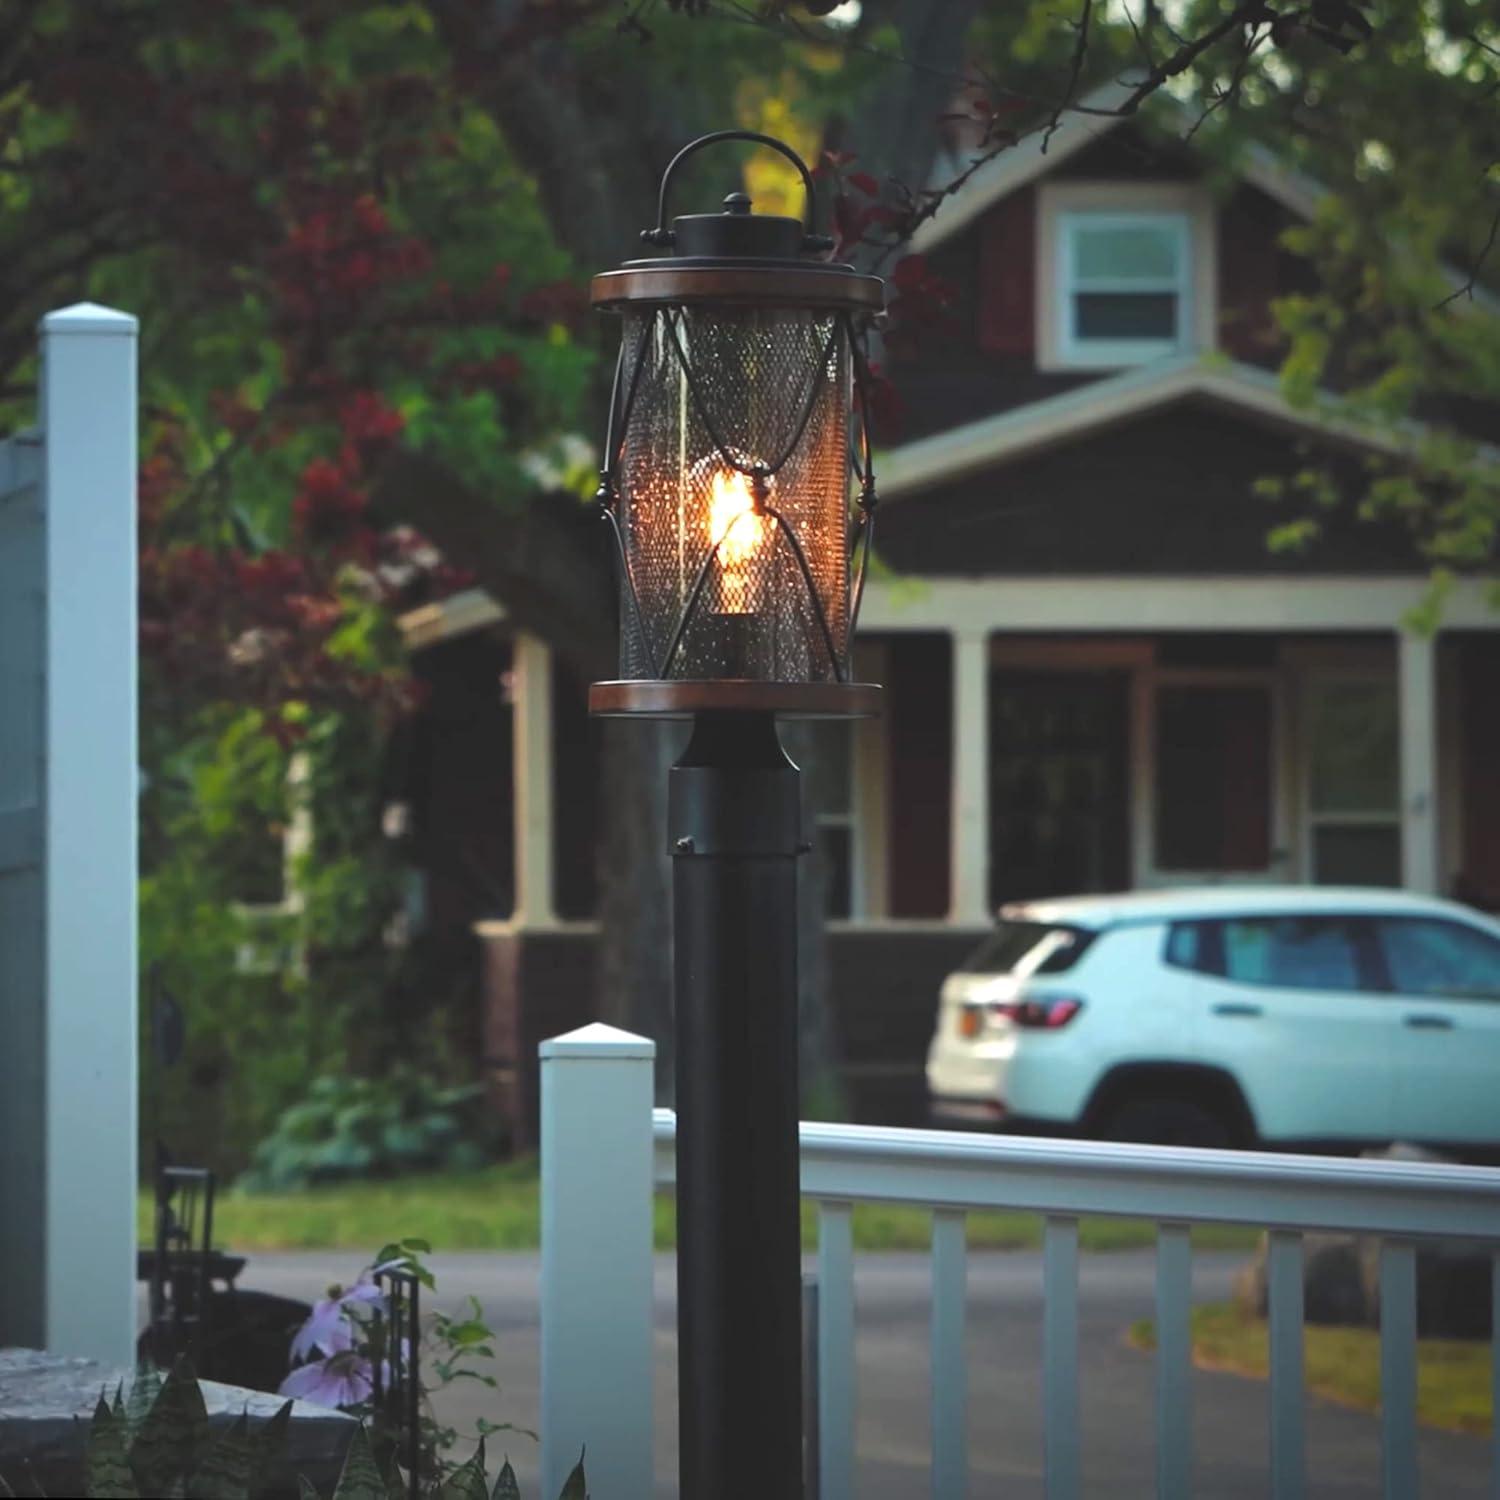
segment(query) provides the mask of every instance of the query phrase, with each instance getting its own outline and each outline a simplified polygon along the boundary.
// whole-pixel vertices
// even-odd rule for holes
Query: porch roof
[[[1226,410],[1360,450],[1396,453],[1425,430],[1416,422],[1381,432],[1352,422],[1332,411],[1333,395],[1311,407],[1294,406],[1285,398],[1276,375],[1241,362],[1213,356],[1185,355],[1163,359],[915,441],[876,457],[881,499],[896,500],[1025,457],[1188,398],[1199,398]],[[1485,448],[1489,460],[1500,462],[1500,450]]]

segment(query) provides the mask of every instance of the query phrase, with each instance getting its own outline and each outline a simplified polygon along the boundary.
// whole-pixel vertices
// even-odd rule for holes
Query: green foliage
[[[1310,220],[1285,230],[1281,242],[1313,272],[1302,291],[1282,298],[1273,308],[1283,340],[1280,384],[1291,403],[1362,430],[1381,445],[1351,482],[1302,475],[1275,497],[1295,517],[1272,530],[1272,546],[1296,546],[1316,562],[1320,511],[1335,508],[1401,529],[1411,537],[1413,556],[1434,566],[1434,591],[1421,613],[1427,626],[1436,622],[1447,577],[1491,573],[1500,559],[1500,468],[1475,438],[1493,430],[1500,399],[1500,323],[1494,300],[1500,276],[1495,195],[1500,148],[1500,21],[1493,7],[1459,0],[1413,6],[1401,0],[1372,0],[1361,8],[1373,32],[1351,50],[1283,39],[1240,63],[1236,108],[1214,110],[1197,139],[1231,162],[1258,140],[1327,188]],[[1210,52],[1198,61],[1191,76],[1206,99],[1231,82],[1237,61],[1232,52]],[[1215,0],[1199,0],[1174,22],[1189,35],[1222,12]]]
[[[460,1380],[475,1380],[493,1390],[498,1385],[481,1362],[494,1360],[494,1332],[484,1323],[481,1305],[471,1296],[463,1313],[456,1317],[440,1311],[428,1314],[417,1336],[421,1347],[416,1353],[418,1376],[417,1472],[425,1479],[447,1478],[448,1485],[483,1487],[483,1441],[497,1432],[517,1432],[536,1440],[536,1433],[515,1424],[477,1419],[474,1432],[462,1434],[436,1417],[433,1396]],[[422,1259],[432,1251],[429,1241],[410,1237],[383,1245],[351,1288],[330,1288],[330,1300],[311,1316],[304,1328],[313,1341],[307,1357],[296,1369],[312,1376],[312,1390],[328,1374],[352,1363],[372,1371],[391,1358],[392,1325],[367,1295],[377,1270],[411,1275],[431,1292],[436,1290],[435,1278]],[[371,1397],[343,1408],[373,1424],[376,1451],[394,1453],[398,1435],[389,1429],[389,1411]],[[445,1457],[461,1438],[477,1439],[481,1447],[478,1463],[457,1464]],[[329,1307],[342,1338],[331,1336]]]
[[[252,1500],[266,1491],[284,1460],[292,1402],[286,1402],[272,1418],[251,1425],[246,1412],[212,1437],[200,1385],[189,1364],[181,1359],[165,1377],[145,1368],[138,1372],[126,1402],[118,1390],[112,1403],[101,1391],[86,1438],[84,1483],[87,1500],[132,1500],[172,1496],[187,1500]],[[365,1423],[355,1426],[331,1500],[404,1500],[406,1484],[394,1461],[382,1466]],[[426,1481],[420,1487],[424,1500],[522,1500],[514,1472],[507,1458],[491,1491],[486,1486],[485,1444],[482,1437],[477,1452],[465,1463]],[[582,1455],[558,1500],[588,1500]],[[302,1500],[320,1500],[317,1489],[302,1475],[297,1481]],[[0,1495],[11,1495],[14,1489],[0,1476]]]
[[[398,436],[459,466],[474,489],[517,507],[533,495],[525,455],[576,433],[596,354],[574,331],[583,303],[558,294],[572,272],[537,195],[428,4],[358,0],[338,5],[150,0],[128,10],[79,0],[41,0],[16,33],[0,88],[7,129],[0,182],[0,431],[34,421],[35,322],[48,308],[85,297],[127,308],[141,319],[142,768],[142,960],[183,1008],[188,1048],[179,1067],[143,1078],[142,1131],[229,1173],[319,1071],[375,1072],[402,1056],[442,1078],[472,1078],[473,1010],[394,940],[404,896],[402,866],[380,830],[383,761],[407,679],[390,547],[378,535],[392,519],[421,524],[420,496],[401,517],[367,512],[380,461]],[[283,838],[296,810],[287,782],[294,749],[308,763],[313,846],[288,864]],[[340,522],[337,543],[315,520]]]
[[[441,1087],[409,1068],[397,1067],[378,1079],[328,1075],[317,1078],[305,1099],[286,1110],[256,1149],[249,1169],[237,1185],[250,1192],[278,1192],[355,1179],[390,1177],[426,1171],[466,1171],[483,1166],[493,1154],[494,1140],[488,1137],[478,1106],[483,1092],[480,1086]]]
[[[143,1130],[225,1173],[240,1171],[283,1113],[306,1098],[319,1073],[382,1074],[399,1060],[439,1081],[472,1080],[473,999],[462,972],[436,944],[395,942],[408,877],[395,846],[379,832],[387,745],[372,714],[308,709],[297,716],[300,738],[284,746],[267,732],[265,711],[226,705],[202,711],[185,729],[160,717],[142,718],[150,777],[142,802],[141,944],[143,967]],[[171,1069],[154,1067],[148,1035],[150,1001],[158,985],[182,1006],[186,1037],[184,1058]],[[407,1170],[413,1164],[472,1164],[484,1158],[472,1151],[436,1152],[412,1137],[375,1145],[375,1170]],[[301,821],[306,825],[287,849],[287,833]]]
[[[90,1500],[135,1500],[139,1497],[176,1495],[198,1500],[246,1500],[264,1487],[272,1465],[284,1446],[291,1403],[286,1403],[273,1418],[252,1426],[244,1413],[231,1425],[212,1437],[201,1389],[190,1365],[181,1360],[164,1376],[146,1368],[137,1373],[127,1399],[118,1389],[112,1403],[102,1391],[90,1423],[85,1449],[85,1490]]]

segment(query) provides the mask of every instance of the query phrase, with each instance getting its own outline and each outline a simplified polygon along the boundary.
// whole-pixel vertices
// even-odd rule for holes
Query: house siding
[[[885,684],[889,766],[889,911],[896,918],[942,917],[948,912],[950,900],[949,852],[950,848],[952,739],[952,648],[948,636],[914,634],[891,637],[888,648],[887,680]]]
[[[1108,371],[1046,371],[1039,369],[1036,339],[1038,286],[1037,241],[1038,188],[1042,183],[1086,181],[1180,186],[1203,179],[1200,165],[1177,144],[1150,140],[1142,131],[1121,128],[994,205],[969,226],[928,254],[929,267],[945,284],[952,299],[947,318],[923,330],[905,330],[891,347],[890,372],[905,411],[901,432],[881,434],[885,440],[910,440],[1054,395],[1105,376]],[[1276,298],[1314,289],[1316,282],[1308,263],[1279,244],[1281,232],[1297,221],[1289,211],[1257,188],[1241,183],[1228,192],[1215,210],[1217,338],[1225,354],[1269,369],[1278,365],[1285,346],[1271,306]]]
[[[1060,447],[889,504],[881,513],[876,545],[884,561],[899,572],[931,576],[1071,574],[1119,575],[1180,574],[1414,573],[1422,564],[1406,533],[1393,526],[1357,520],[1348,505],[1323,516],[1324,536],[1305,552],[1271,552],[1267,540],[1271,528],[1305,513],[1293,504],[1273,504],[1253,493],[1258,477],[1293,474],[1307,462],[1298,440],[1270,427],[1191,399]],[[1331,452],[1328,459],[1350,495],[1361,493],[1365,479],[1357,459]]]
[[[413,669],[427,696],[406,733],[396,791],[411,806],[413,821],[412,860],[425,876],[425,925],[438,936],[466,935],[473,921],[510,915],[514,902],[514,812],[511,710],[502,693],[502,681],[512,662],[510,641],[484,629],[433,646],[414,655]]]
[[[552,708],[553,730],[553,893],[555,914],[564,919],[585,919],[596,915],[598,897],[596,842],[600,816],[599,801],[602,725],[587,713],[587,686],[556,652],[552,659],[553,681]]]

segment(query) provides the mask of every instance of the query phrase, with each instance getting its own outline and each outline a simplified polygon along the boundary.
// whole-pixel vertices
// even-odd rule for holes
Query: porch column
[[[853,777],[852,800],[853,826],[852,916],[864,919],[883,919],[889,917],[889,840],[888,817],[889,792],[888,717],[853,721]],[[888,652],[884,641],[857,643],[855,650],[855,680],[882,683],[888,680]]]
[[[1402,830],[1402,881],[1406,888],[1427,894],[1440,894],[1441,878],[1438,851],[1439,818],[1436,802],[1437,731],[1436,636],[1401,632],[1398,649],[1399,664],[1400,778]]]
[[[953,634],[953,710],[951,838],[950,843],[950,920],[967,925],[987,925],[990,918],[988,883],[989,836],[988,757],[988,694],[989,660],[987,631],[966,631]]]
[[[553,899],[553,804],[552,667],[550,647],[534,636],[518,630],[514,640],[512,667],[514,794],[515,921],[531,928],[555,923]]]

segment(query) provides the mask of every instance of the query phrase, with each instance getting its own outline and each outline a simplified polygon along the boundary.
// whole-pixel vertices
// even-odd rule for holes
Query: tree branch
[[[1073,23],[1076,33],[1068,77],[1063,93],[1043,136],[1041,151],[1045,154],[1052,138],[1060,124],[1064,111],[1074,102],[1087,57],[1094,0],[1083,0],[1079,19]]]

